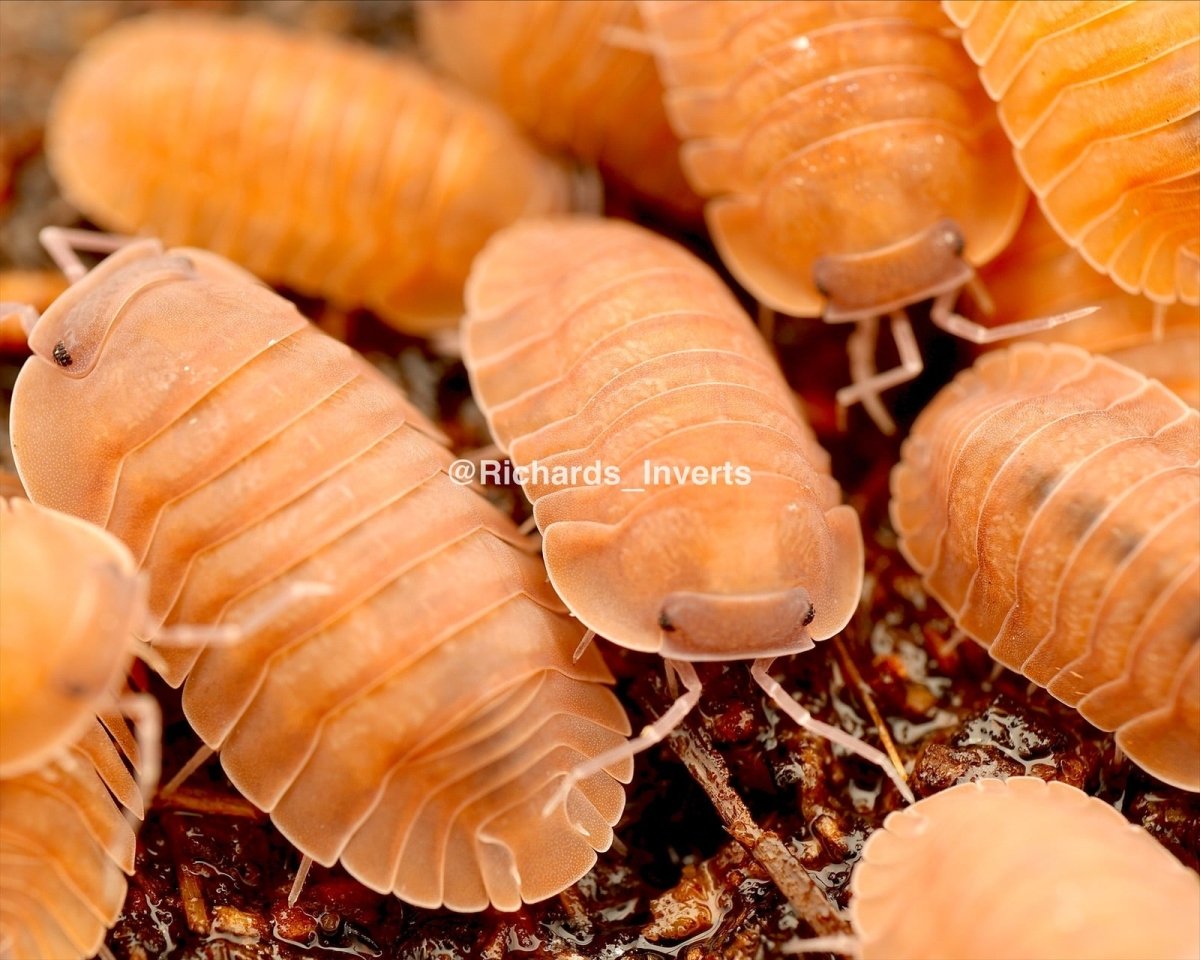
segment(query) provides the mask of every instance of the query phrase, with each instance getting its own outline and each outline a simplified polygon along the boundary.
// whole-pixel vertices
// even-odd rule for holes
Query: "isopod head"
[[[699,503],[696,490],[678,487],[659,493],[615,525],[584,521],[555,522],[545,530],[544,549],[550,579],[569,607],[590,627],[630,648],[657,652],[666,657],[694,661],[783,656],[805,650],[842,629],[858,604],[863,574],[863,547],[857,516],[850,507],[838,506],[826,511],[812,503],[788,498],[785,481],[760,474],[748,486],[708,487]]]
[[[9,778],[37,769],[79,739],[115,691],[129,663],[131,637],[145,611],[145,587],[128,550],[112,536],[83,520],[18,499],[0,502],[0,648],[7,667],[0,675],[0,777]]]

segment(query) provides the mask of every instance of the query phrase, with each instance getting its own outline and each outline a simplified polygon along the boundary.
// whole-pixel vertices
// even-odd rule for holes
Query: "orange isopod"
[[[790,716],[814,730],[817,723],[766,674],[771,658],[807,650],[842,629],[858,606],[863,576],[863,543],[857,514],[841,502],[829,465],[758,331],[714,272],[683,248],[630,223],[580,217],[527,221],[500,232],[477,258],[467,285],[464,356],[474,391],[496,440],[516,465],[542,536],[547,574],[571,612],[593,631],[627,648],[659,653],[672,661],[688,689],[658,723],[618,751],[627,756],[660,738],[695,704],[701,689],[692,661],[756,658],[754,677]],[[839,731],[819,725],[830,738],[879,762],[878,754]]]
[[[564,173],[532,150],[496,108],[449,88],[414,63],[320,35],[293,34],[261,22],[174,13],[142,17],[120,24],[88,46],[63,81],[47,129],[47,150],[52,169],[69,200],[96,222],[123,233],[148,232],[170,243],[193,244],[217,251],[266,279],[350,307],[365,305],[399,328],[419,333],[456,324],[461,312],[462,287],[472,258],[492,232],[522,216],[564,209],[568,191]]]
[[[609,177],[681,218],[698,219],[701,203],[686,182],[678,160],[679,145],[662,108],[662,88],[652,56],[637,47],[641,26],[634,0],[428,0],[417,5],[421,44],[437,65],[476,92],[495,101],[542,146],[594,163]]]
[[[1194,2],[1094,0],[1050,4],[964,0],[944,0],[943,8],[963,30],[963,45],[979,66],[983,86],[998,103],[1001,122],[1012,142],[1018,165],[1054,228],[1092,265],[1130,293],[1143,294],[1158,303],[1200,303],[1200,12]]]
[[[918,418],[891,478],[891,512],[902,552],[959,626],[1003,664],[1023,674],[1104,730],[1115,730],[1117,742],[1138,765],[1165,782],[1192,791],[1200,790],[1200,453],[1200,414],[1158,383],[1118,364],[1070,346],[1023,343],[985,356],[942,391]]]
[[[742,285],[764,305],[790,315],[870,322],[890,313],[903,366],[892,372],[863,375],[838,397],[846,404],[916,375],[922,367],[902,309],[911,303],[934,297],[933,320],[955,333],[975,337],[989,334],[950,311],[959,290],[973,278],[973,267],[987,262],[1006,245],[1021,218],[1027,192],[1005,146],[1004,135],[970,62],[950,33],[951,25],[936,4],[914,0],[724,3],[707,0],[646,0],[641,4],[667,89],[667,113],[685,144],[681,160],[694,188],[709,200],[705,216],[722,259]]]
[[[118,251],[76,283],[37,321],[12,400],[12,437],[18,467],[31,497],[101,524],[127,544],[149,577],[151,613],[162,623],[242,623],[246,636],[237,644],[162,651],[168,683],[184,682],[184,713],[235,783],[305,855],[326,866],[338,860],[363,884],[419,905],[460,910],[507,909],[557,893],[583,875],[612,840],[631,766],[615,762],[573,791],[565,809],[543,820],[543,798],[583,760],[620,744],[629,727],[598,654],[571,659],[582,635],[548,585],[535,545],[480,496],[451,482],[442,436],[365,360],[308,324],[289,303],[216,255],[140,241]],[[324,591],[293,590],[316,582]]]
[[[1021,226],[1008,249],[979,272],[991,300],[987,316],[978,307],[971,315],[983,322],[1006,324],[1028,317],[1071,312],[1086,306],[1098,306],[1097,313],[1062,326],[1029,335],[1030,340],[1071,343],[1093,352],[1105,355],[1163,383],[1194,407],[1200,407],[1200,308],[1182,303],[1160,306],[1139,295],[1126,293],[1108,278],[1098,273],[1060,238],[1041,213],[1035,201],[1030,203]]]
[[[1112,806],[1064,783],[1019,776],[1005,781],[990,779],[960,784],[891,814],[867,841],[851,881],[850,917],[858,935],[853,954],[865,960],[905,957],[952,958],[956,960],[1026,960],[1031,957],[1053,957],[1059,960],[1141,960],[1152,957],[1186,960],[1200,955],[1200,877],[1180,863],[1147,832],[1125,820]]]
[[[157,715],[146,713],[136,742],[116,708],[131,705],[117,696],[133,653],[131,632],[145,614],[145,588],[127,549],[109,534],[79,519],[17,499],[0,501],[0,680],[0,955],[15,960],[92,957],[125,902],[125,874],[134,872],[134,833],[121,808],[135,821],[144,815],[144,795],[157,779]],[[118,744],[126,756],[137,761],[142,790],[124,763]]]

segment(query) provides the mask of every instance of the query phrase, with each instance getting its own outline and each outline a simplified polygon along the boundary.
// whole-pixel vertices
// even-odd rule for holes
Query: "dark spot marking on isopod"
[[[947,225],[944,235],[944,243],[951,249],[955,256],[961,256],[965,249],[965,240],[961,232],[954,225]]]
[[[658,624],[660,628],[666,631],[673,631],[677,629],[665,610],[659,613]]]
[[[55,361],[59,366],[68,367],[72,365],[73,359],[71,355],[62,341],[58,341],[53,348],[52,354]]]
[[[807,626],[812,623],[815,618],[815,606],[810,603],[806,614],[802,622],[802,626]]]

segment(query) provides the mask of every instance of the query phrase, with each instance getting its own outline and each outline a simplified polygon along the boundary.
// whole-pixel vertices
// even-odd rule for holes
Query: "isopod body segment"
[[[164,250],[156,241],[140,241],[116,252],[74,285],[37,321],[13,398],[12,437],[18,467],[31,497],[102,525],[126,544],[149,579],[149,610],[161,624],[258,624],[234,644],[161,649],[167,681],[183,685],[184,713],[237,786],[304,853],[323,865],[339,860],[365,885],[427,907],[508,909],[555,894],[583,875],[610,842],[631,768],[626,760],[575,785],[565,806],[543,819],[543,800],[579,762],[620,744],[630,728],[595,649],[573,660],[582,633],[549,587],[534,545],[479,495],[450,481],[442,437],[379,372],[345,346],[318,332],[287,302],[224,259],[196,250]],[[64,368],[52,359],[57,343],[70,350],[74,363]]]
[[[1102,730],[1115,731],[1118,745],[1139,765],[1168,784],[1200,791],[1200,465],[1200,414],[1161,385],[1128,368],[1070,346],[1024,343],[985,356],[946,387],[919,416],[891,478],[891,514],[902,552],[963,631],[988,648],[994,658],[1050,691]]]
[[[957,785],[888,816],[882,828],[868,838],[851,881],[851,914],[863,960],[909,957],[950,958],[957,960],[1024,960],[1031,957],[1053,957],[1065,960],[1139,960],[1149,956],[1185,960],[1200,955],[1200,877],[1182,865],[1147,832],[1125,820],[1112,806],[1064,783],[1019,776],[1005,781],[990,779]]]
[[[472,257],[491,233],[521,216],[565,209],[568,191],[564,173],[533,150],[500,112],[428,74],[419,64],[326,37],[288,33],[265,22],[164,13],[122,23],[87,47],[62,83],[47,129],[47,149],[51,167],[67,198],[95,222],[120,233],[149,233],[171,242],[215,250],[266,279],[347,307],[366,306],[400,329],[419,332],[453,325],[461,313],[461,290]]]
[[[978,65],[983,86],[998,103],[1000,119],[1012,143],[1018,165],[1055,230],[1095,268],[1111,277],[1121,288],[1160,303],[1200,304],[1200,16],[1194,3],[1162,0],[1044,3],[944,0],[943,8],[962,29],[962,43]]]

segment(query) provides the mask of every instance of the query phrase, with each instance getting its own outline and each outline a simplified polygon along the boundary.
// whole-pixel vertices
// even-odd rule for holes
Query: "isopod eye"
[[[807,613],[802,622],[805,627],[811,624],[815,618],[815,606],[810,603]]]
[[[947,247],[952,250],[955,256],[961,256],[965,248],[965,241],[963,236],[956,226],[951,223],[946,225],[945,230],[943,235],[943,239]]]
[[[658,623],[660,628],[666,631],[671,631],[675,630],[675,626],[665,609],[659,614]]]
[[[73,358],[61,340],[56,342],[52,352],[53,359],[59,366],[68,367],[72,365]]]

